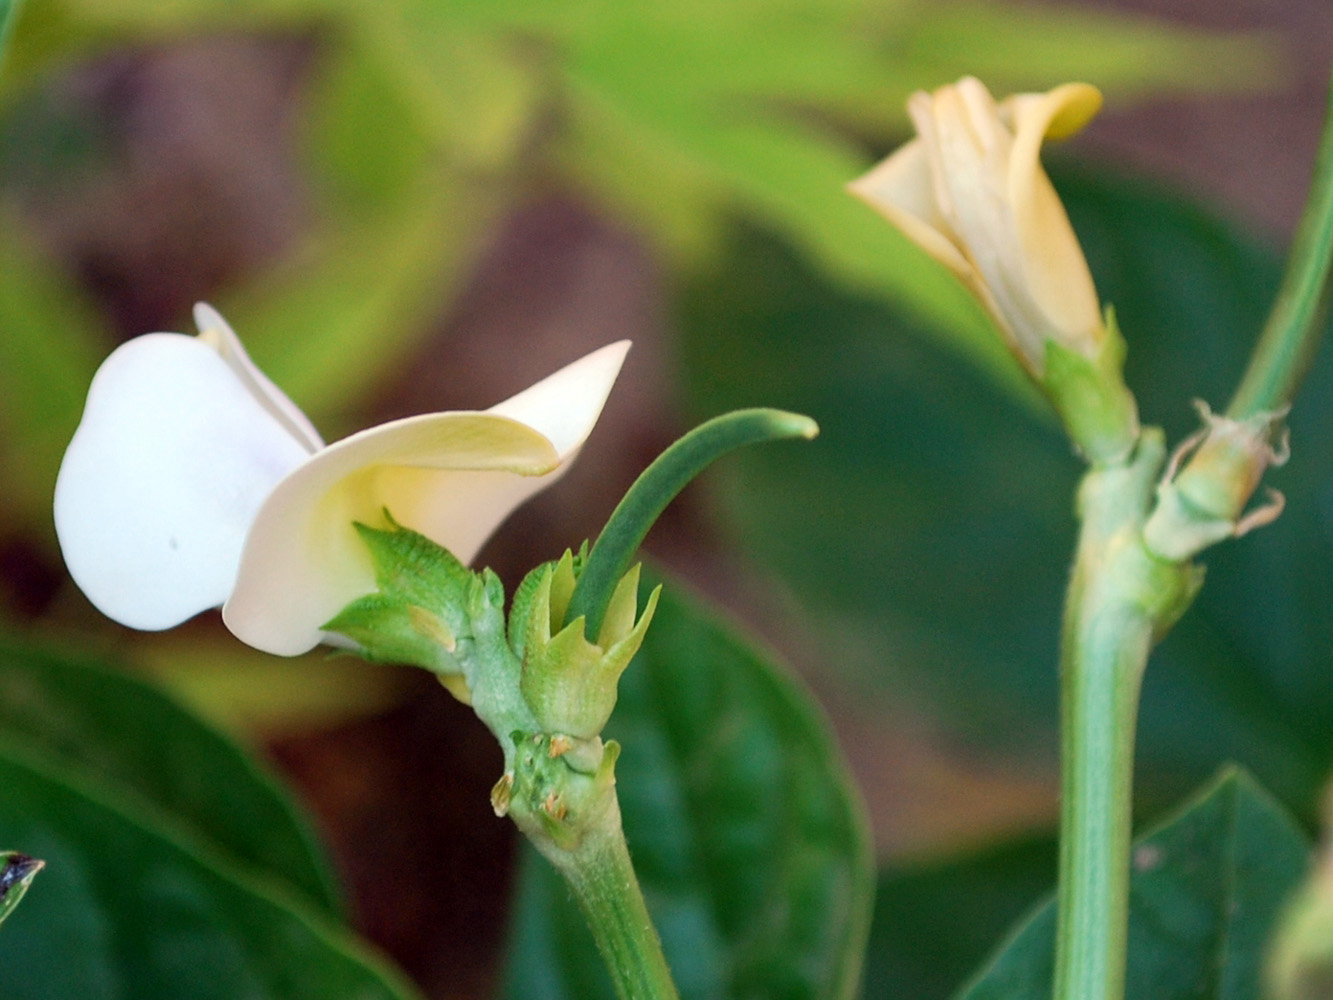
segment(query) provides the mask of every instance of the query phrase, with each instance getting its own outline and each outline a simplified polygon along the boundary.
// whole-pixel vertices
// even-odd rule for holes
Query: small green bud
[[[1289,455],[1284,437],[1274,448],[1273,443],[1286,411],[1262,413],[1242,421],[1215,414],[1202,401],[1196,402],[1204,427],[1178,448],[1158,489],[1157,505],[1144,527],[1144,538],[1149,547],[1167,559],[1181,561],[1228,537],[1237,537],[1273,521],[1282,511],[1285,502],[1280,493],[1270,492],[1269,500],[1249,512],[1245,509],[1267,469],[1284,463]]]
[[[519,686],[523,696],[546,732],[590,740],[600,733],[615,706],[619,678],[639,648],[656,607],[661,587],[653,591],[641,616],[636,608],[640,566],[636,566],[620,580],[613,594],[595,643],[585,638],[585,619],[581,616],[567,624],[563,621],[576,580],[575,558],[568,550],[559,562],[544,567],[525,607],[516,607],[510,623],[510,636],[521,630],[522,672]]]
[[[503,776],[492,792],[492,804],[498,810],[502,807],[543,849],[547,842],[562,850],[572,850],[584,834],[605,824],[607,810],[616,808],[615,797],[611,792],[615,783],[614,768],[620,752],[619,743],[595,738],[577,745],[566,736],[516,732],[511,734],[516,750],[513,771]]]

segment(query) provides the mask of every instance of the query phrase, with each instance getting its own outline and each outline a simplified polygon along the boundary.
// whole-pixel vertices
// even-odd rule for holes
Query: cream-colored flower
[[[92,382],[82,421],[65,455],[55,490],[55,525],[65,559],[75,582],[101,611],[125,625],[153,630],[171,627],[206,609],[219,606],[230,630],[253,647],[286,656],[308,651],[326,638],[320,627],[352,600],[375,589],[370,561],[352,523],[379,523],[383,509],[468,562],[511,510],[561,476],[594,426],[628,349],[627,341],[603,347],[488,411],[434,413],[385,423],[326,446],[300,410],[251,363],[232,330],[214,310],[201,304],[195,311],[199,337],[157,332],[128,341],[109,356]]]
[[[907,108],[919,135],[848,188],[884,215],[916,243],[954,272],[983,303],[1024,365],[1039,378],[1044,370],[1046,341],[1053,340],[1089,358],[1095,357],[1104,334],[1098,298],[1083,254],[1063,206],[1039,161],[1042,140],[1071,135],[1083,127],[1101,106],[1099,90],[1082,83],[1069,83],[1043,94],[1018,94],[997,104],[982,83],[970,77],[931,93],[919,92],[910,97]]]

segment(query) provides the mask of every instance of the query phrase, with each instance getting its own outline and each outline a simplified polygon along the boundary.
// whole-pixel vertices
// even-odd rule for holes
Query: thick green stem
[[[1117,622],[1099,618],[1075,625],[1075,634],[1065,654],[1062,705],[1062,783],[1061,836],[1055,997],[1059,1000],[1118,1000],[1123,996],[1125,976],[1134,735],[1141,676],[1150,643],[1151,627],[1141,616],[1110,616]]]
[[[678,995],[658,937],[647,910],[620,826],[618,809],[613,800],[614,815],[599,823],[573,850],[543,850],[565,879],[584,913],[620,1000],[678,1000]]]
[[[1333,88],[1307,201],[1292,246],[1282,284],[1265,327],[1245,375],[1226,411],[1233,419],[1244,419],[1264,412],[1275,411],[1289,404],[1325,329],[1323,309],[1330,264],[1333,259]]]
[[[1144,548],[1141,528],[1165,454],[1161,432],[1149,428],[1126,464],[1092,469],[1080,488],[1080,513],[1083,523],[1066,607],[1062,648],[1062,784],[1061,837],[1054,998],[1058,1000],[1122,1000],[1125,980],[1135,726],[1141,679],[1154,639],[1177,618],[1193,595],[1197,579],[1189,567],[1159,559]]]

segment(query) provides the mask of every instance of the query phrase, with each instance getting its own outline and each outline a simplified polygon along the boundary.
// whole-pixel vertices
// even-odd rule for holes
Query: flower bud
[[[935,91],[914,93],[907,107],[919,135],[849,187],[923,249],[950,269],[987,310],[1010,350],[1052,401],[1077,449],[1094,465],[1123,461],[1140,435],[1136,402],[1123,381],[1124,344],[1109,309],[1103,313],[1084,255],[1062,204],[1039,160],[1043,139],[1077,133],[1100,108],[1102,95],[1090,84],[1070,83],[1043,94],[1016,94],[997,104],[981,82],[969,77]]]
[[[527,581],[519,589],[531,594],[523,604],[516,599],[511,621],[511,636],[522,635],[521,643],[514,643],[522,653],[521,693],[546,732],[590,741],[600,733],[615,706],[619,678],[639,648],[656,607],[661,587],[654,589],[641,616],[637,612],[637,595],[640,569],[637,565],[622,578],[613,593],[595,643],[585,638],[585,620],[582,616],[567,624],[563,621],[576,583],[576,559],[568,550],[559,562],[538,569],[535,585]]]
[[[1265,412],[1241,421],[1212,413],[1205,403],[1196,403],[1205,426],[1179,448],[1158,491],[1158,504],[1144,527],[1145,543],[1159,555],[1178,562],[1227,537],[1237,537],[1273,521],[1285,506],[1282,494],[1272,491],[1267,502],[1248,512],[1246,508],[1268,467],[1283,465],[1289,455],[1284,437],[1275,448],[1272,442],[1286,411]],[[1190,456],[1182,471],[1175,473],[1186,455]]]
[[[1078,132],[1101,107],[1101,94],[1091,85],[1071,82],[1044,94],[1018,94],[998,104],[979,80],[969,77],[930,93],[917,92],[907,102],[918,136],[848,187],[962,280],[990,314],[1012,351],[1039,382],[1044,374],[1048,340],[1094,360],[1105,334],[1098,298],[1087,264],[1064,208],[1039,161],[1040,146],[1046,137],[1064,137]]]

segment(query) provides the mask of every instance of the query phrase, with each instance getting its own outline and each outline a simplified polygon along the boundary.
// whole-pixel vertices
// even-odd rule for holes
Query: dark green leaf
[[[668,583],[642,650],[622,679],[619,703],[607,731],[624,745],[617,769],[617,784],[631,853],[683,998],[843,998],[856,990],[873,883],[863,818],[844,765],[819,712],[798,684]],[[590,937],[562,885],[543,862],[525,865],[508,968],[507,997],[591,1000],[611,995]]]
[[[1057,846],[1052,837],[1036,837],[985,849],[965,857],[892,869],[880,874],[869,944],[862,997],[866,1000],[946,1000],[971,976],[1008,928],[1051,891],[1056,878]]]
[[[1300,882],[1308,864],[1309,842],[1281,807],[1241,771],[1225,773],[1169,820],[1135,841],[1130,904],[1129,960],[1125,1000],[1259,1000],[1264,948],[1283,903]],[[958,1000],[1046,1000],[1051,996],[1055,915],[1053,903],[1048,903],[1020,928],[973,984],[961,991]]]
[[[74,773],[108,797],[230,859],[264,870],[272,879],[327,911],[338,913],[340,905],[331,872],[308,825],[271,775],[233,744],[195,719],[155,690],[124,675],[8,642],[0,644],[0,739]],[[6,843],[40,855],[37,847],[14,839]],[[18,836],[2,825],[6,837]]]
[[[406,1000],[416,995],[408,984],[327,917],[250,870],[199,851],[158,824],[159,817],[107,800],[97,782],[58,763],[38,757],[5,736],[0,738],[0,829],[48,862],[37,890],[29,894],[20,917],[8,923],[0,934],[0,966],[4,971],[4,995],[13,1000],[118,1000],[125,997],[183,1000],[374,998]],[[217,787],[213,793],[224,802],[229,790]],[[164,765],[174,751],[162,750]]]

